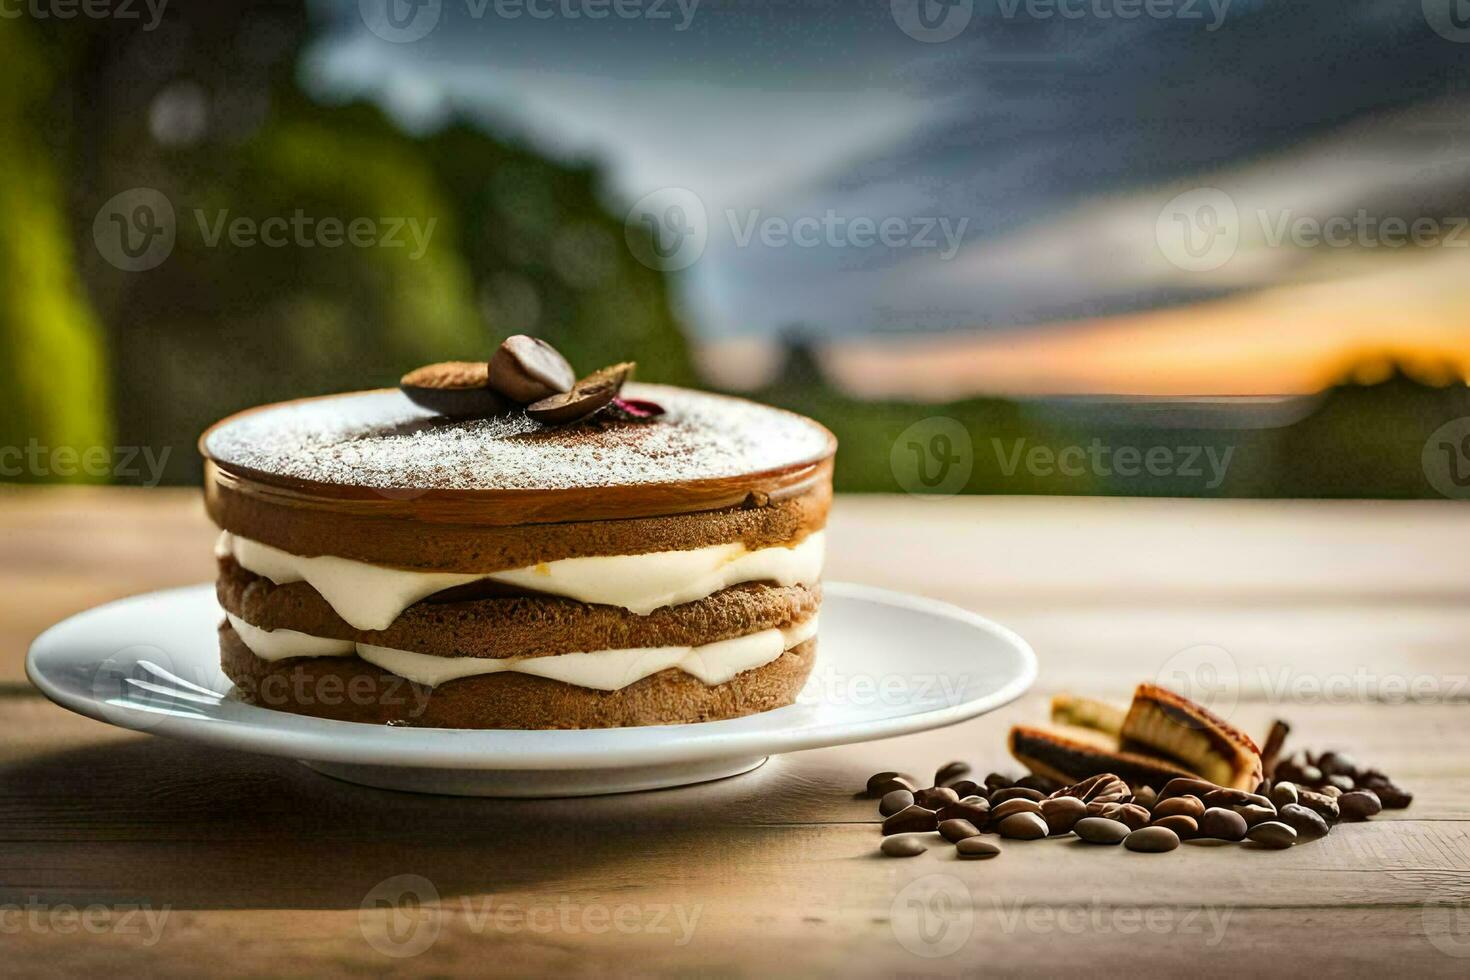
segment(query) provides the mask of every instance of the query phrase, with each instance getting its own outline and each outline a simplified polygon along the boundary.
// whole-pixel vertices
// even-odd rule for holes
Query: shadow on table
[[[720,862],[739,867],[742,849],[756,856],[764,836],[811,824],[814,840],[822,823],[873,821],[872,803],[854,801],[844,772],[817,777],[790,757],[776,757],[752,773],[690,787],[581,799],[513,800],[431,796],[372,789],[330,779],[289,760],[210,749],[159,738],[139,738],[69,750],[0,768],[6,883],[0,885],[0,903],[43,893],[53,902],[144,902],[181,908],[359,908],[370,890],[390,876],[414,873],[430,880],[440,896],[638,887],[653,873],[665,887],[681,866],[707,863],[713,848]]]

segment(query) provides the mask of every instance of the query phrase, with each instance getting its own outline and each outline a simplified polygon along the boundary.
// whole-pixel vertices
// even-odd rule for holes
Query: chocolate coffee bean
[[[937,817],[933,811],[914,805],[906,808],[888,817],[882,824],[882,834],[887,835],[911,832],[927,832],[937,829]]]
[[[572,388],[576,380],[575,372],[568,362],[555,348],[543,341],[526,335],[514,335],[503,341],[490,360],[488,367],[488,384],[506,398],[518,404],[526,404],[567,392]]]
[[[880,798],[897,789],[902,789],[912,793],[917,791],[917,785],[912,776],[894,771],[884,771],[872,775],[867,781],[865,795],[871,798]]]
[[[940,767],[935,773],[934,786],[947,786],[971,773],[972,768],[968,763],[961,761],[952,761]]]
[[[1329,751],[1322,754],[1316,763],[1325,776],[1342,775],[1353,777],[1357,772],[1357,766],[1355,761],[1346,754],[1333,751]]]
[[[945,784],[950,788],[954,790],[961,800],[969,797],[978,795],[983,792],[983,788],[973,780],[969,779],[961,779]]]
[[[1013,798],[997,804],[992,804],[990,810],[990,821],[993,826],[1015,813],[1029,813],[1040,816],[1044,813],[1038,801],[1021,798]]]
[[[1324,781],[1324,776],[1320,769],[1313,765],[1309,764],[1303,766],[1297,771],[1297,775],[1295,781],[1301,784],[1309,786],[1319,785]]]
[[[1198,835],[1198,823],[1193,817],[1180,814],[1154,819],[1150,826],[1166,828],[1172,831],[1180,840],[1189,839]]]
[[[1371,789],[1379,796],[1382,806],[1387,809],[1402,809],[1407,807],[1412,803],[1413,795],[1389,781],[1365,787]]]
[[[966,838],[978,836],[981,832],[977,827],[968,820],[960,819],[951,819],[939,822],[937,829],[941,836],[951,842],[957,842]]]
[[[1198,797],[1192,796],[1178,796],[1161,801],[1153,808],[1152,815],[1155,821],[1161,818],[1176,815],[1181,815],[1189,817],[1197,821],[1204,813],[1206,808]]]
[[[1010,778],[1000,773],[992,772],[985,777],[983,783],[988,793],[992,793],[997,790],[1012,787],[1015,783]]]
[[[1178,777],[1169,781],[1158,794],[1158,799],[1162,800],[1177,796],[1188,795],[1199,797],[1203,800],[1206,795],[1222,788],[1205,780],[1192,777]]]
[[[1037,790],[1028,787],[1014,786],[997,790],[991,793],[989,799],[992,806],[1014,799],[1025,799],[1038,802],[1047,796]]]
[[[1335,824],[1340,818],[1340,808],[1337,800],[1329,796],[1309,790],[1298,788],[1299,804],[1318,814],[1330,825]]]
[[[1325,786],[1335,787],[1342,792],[1347,792],[1353,789],[1355,785],[1354,780],[1348,776],[1343,774],[1333,774],[1328,776]]]
[[[1048,836],[1048,825],[1038,813],[1026,812],[1016,812],[1002,819],[997,826],[998,831],[1002,837],[1020,840],[1036,840]]]
[[[880,815],[890,816],[914,804],[914,795],[907,790],[899,789],[885,794],[880,801],[879,808]]]
[[[1119,802],[1131,794],[1128,785],[1115,774],[1105,773],[1090,777],[1072,786],[1055,791],[1052,796],[1070,796],[1078,798],[1087,803],[1100,802]]]
[[[1029,774],[1016,782],[1016,786],[1036,790],[1044,795],[1048,795],[1061,788],[1058,782],[1043,776],[1035,774]]]
[[[1115,845],[1122,843],[1132,832],[1129,827],[1119,821],[1101,817],[1084,817],[1076,822],[1072,829],[1074,834],[1082,840],[1092,844]]]
[[[1236,841],[1244,840],[1248,827],[1245,817],[1234,811],[1219,807],[1207,809],[1199,820],[1199,828],[1198,837],[1203,838]]]
[[[960,798],[954,790],[947,787],[933,787],[917,791],[914,795],[916,804],[931,810],[938,810],[950,803],[957,802]]]
[[[1134,794],[1134,798],[1132,802],[1145,808],[1151,810],[1158,803],[1158,792],[1151,787],[1147,786],[1140,786]]]
[[[880,850],[884,855],[892,857],[912,857],[924,853],[927,848],[921,836],[910,834],[903,834],[885,838],[880,845]]]
[[[1166,826],[1152,825],[1132,832],[1124,840],[1122,845],[1129,850],[1142,853],[1161,853],[1174,850],[1180,845],[1180,838],[1175,832]],[[1188,818],[1165,818],[1169,819],[1190,819]]]
[[[1297,832],[1289,825],[1279,821],[1266,821],[1251,827],[1247,832],[1247,838],[1265,847],[1273,849],[1287,849],[1297,842]]]
[[[1358,821],[1365,820],[1379,813],[1383,808],[1380,798],[1371,790],[1362,789],[1343,793],[1336,801],[1340,809],[1341,819],[1349,821]]]
[[[1136,804],[1115,804],[1116,809],[1103,815],[1123,823],[1131,830],[1136,830],[1148,825],[1151,819],[1151,814],[1147,809]]]
[[[1259,806],[1251,804],[1238,806],[1233,809],[1246,821],[1248,827],[1257,825],[1259,823],[1276,819],[1277,813],[1274,807],[1268,806]]]
[[[404,395],[417,405],[443,416],[454,418],[488,417],[510,412],[515,406],[488,386],[488,365],[484,362],[442,362],[421,367],[404,375],[400,381],[400,388]]]
[[[973,859],[985,859],[992,858],[1000,854],[1001,848],[979,836],[962,839],[956,845],[957,854],[962,858]]]
[[[940,821],[956,819],[971,821],[976,827],[985,827],[989,821],[990,813],[989,805],[982,797],[973,797],[948,804],[939,811],[937,815]]]
[[[1327,782],[1318,788],[1318,792],[1331,798],[1335,799],[1342,795],[1343,789],[1339,786]]]
[[[1272,807],[1269,798],[1248,791],[1230,788],[1219,788],[1205,794],[1201,799],[1206,808],[1215,807],[1234,809],[1248,805],[1267,807]]]
[[[1039,804],[1042,816],[1048,826],[1051,836],[1070,832],[1075,824],[1086,815],[1086,805],[1077,799],[1070,796],[1044,800]]]
[[[1271,789],[1268,797],[1278,810],[1285,805],[1298,803],[1298,790],[1295,784],[1288,781],[1283,781],[1275,784]]]
[[[1326,821],[1318,814],[1300,804],[1290,803],[1282,807],[1279,812],[1280,822],[1285,823],[1295,831],[1300,842],[1308,842],[1327,836],[1330,829]]]
[[[634,366],[630,361],[599,370],[577,381],[569,391],[541,399],[528,405],[525,410],[529,416],[546,425],[565,425],[582,420],[605,408],[617,396],[623,385],[632,375]]]

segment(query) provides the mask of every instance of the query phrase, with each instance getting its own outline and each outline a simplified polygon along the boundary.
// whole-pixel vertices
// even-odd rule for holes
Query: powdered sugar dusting
[[[497,419],[449,420],[420,409],[395,389],[282,404],[247,413],[208,434],[205,452],[218,463],[294,480],[388,490],[473,489],[555,490],[653,484],[727,477],[778,469],[824,458],[830,451],[828,432],[806,418],[749,401],[660,385],[630,384],[624,389],[628,397],[657,401],[668,413],[654,421],[632,422],[604,418],[563,428],[547,428],[521,414]]]

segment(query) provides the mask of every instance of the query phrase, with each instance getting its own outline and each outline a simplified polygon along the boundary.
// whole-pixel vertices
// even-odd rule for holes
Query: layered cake
[[[208,514],[222,530],[217,544],[221,663],[241,699],[270,708],[357,722],[452,728],[583,728],[685,723],[743,716],[792,703],[812,668],[816,653],[820,582],[835,440],[825,428],[804,417],[740,399],[659,385],[625,383],[631,366],[619,365],[576,382],[523,356],[517,376],[491,383],[496,363],[439,365],[395,388],[266,405],[225,419],[202,436]]]

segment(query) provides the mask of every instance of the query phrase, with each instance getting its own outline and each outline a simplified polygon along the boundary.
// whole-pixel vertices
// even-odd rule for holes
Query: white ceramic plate
[[[214,746],[294,758],[327,775],[379,787],[460,795],[565,796],[632,791],[698,782],[750,771],[774,754],[893,736],[950,725],[1000,707],[1021,695],[1034,681],[1038,665],[1030,646],[1014,633],[973,613],[939,602],[855,585],[825,583],[817,664],[802,697],[792,706],[737,719],[688,725],[565,731],[416,729],[324,720],[255,707],[230,697],[231,684],[219,669],[216,628],[221,616],[211,584],[136,596],[79,614],[48,630],[31,645],[27,674],[48,698],[70,710],[114,725]]]

